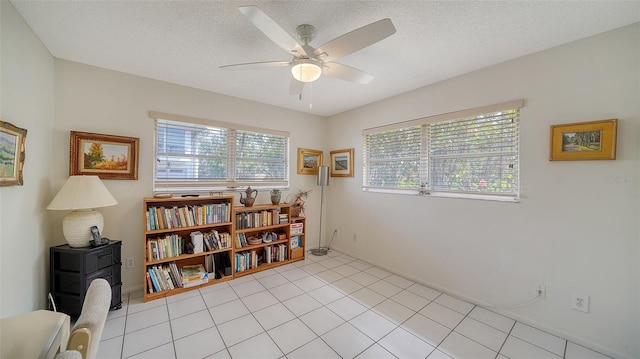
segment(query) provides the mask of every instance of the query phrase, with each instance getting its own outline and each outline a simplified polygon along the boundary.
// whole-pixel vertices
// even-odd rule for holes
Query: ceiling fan
[[[299,25],[296,29],[297,38],[303,43],[297,41],[286,31],[256,6],[242,6],[238,9],[260,30],[269,38],[293,57],[290,61],[274,61],[247,63],[219,66],[225,70],[237,70],[281,67],[290,66],[292,75],[289,94],[300,94],[305,84],[316,80],[322,75],[362,84],[367,84],[373,80],[374,76],[365,72],[334,61],[382,40],[397,32],[391,20],[387,18],[367,25],[340,36],[316,48],[308,44],[314,39],[317,31],[314,26],[306,24]]]

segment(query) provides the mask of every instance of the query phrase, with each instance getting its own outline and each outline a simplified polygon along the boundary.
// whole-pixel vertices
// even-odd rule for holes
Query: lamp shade
[[[312,82],[316,80],[320,77],[322,71],[319,65],[312,60],[306,59],[302,59],[295,62],[294,65],[291,69],[292,74],[295,79],[301,82],[306,82],[304,83]]]
[[[97,176],[70,176],[46,209],[53,210],[72,210],[63,220],[63,233],[68,244],[72,247],[84,247],[89,246],[92,237],[91,227],[96,226],[100,233],[103,231],[104,221],[102,214],[92,209],[115,205],[118,203]]]
[[[110,206],[119,204],[97,176],[70,176],[54,198],[46,208],[50,210],[68,210],[91,209]]]
[[[327,166],[319,166],[318,168],[317,181],[317,185],[320,186],[328,186],[329,184],[329,167]]]

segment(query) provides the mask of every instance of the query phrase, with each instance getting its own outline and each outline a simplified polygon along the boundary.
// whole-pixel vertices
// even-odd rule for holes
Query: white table
[[[65,350],[69,339],[70,327],[70,317],[64,313],[60,313],[44,310],[39,310],[11,317],[0,319],[0,358],[5,359],[41,358],[48,359],[52,358],[59,352]]]

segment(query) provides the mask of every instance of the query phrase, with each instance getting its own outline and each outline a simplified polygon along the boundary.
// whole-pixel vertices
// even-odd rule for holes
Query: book
[[[151,279],[149,272],[146,273],[147,285],[148,293],[154,293],[153,285]]]
[[[208,273],[205,269],[203,265],[199,264],[197,265],[186,265],[181,268],[182,284],[184,288],[186,288],[201,284],[208,283]]]
[[[148,272],[152,281],[155,293],[156,292],[160,292],[164,289],[161,286],[159,281],[153,268],[154,267],[150,267],[149,269],[148,267]]]
[[[191,232],[190,237],[191,235],[191,241],[193,245],[193,253],[195,254],[200,253],[204,251],[203,247],[204,243],[204,239],[202,232],[198,231],[194,232]],[[208,249],[206,250],[210,250],[212,249]]]

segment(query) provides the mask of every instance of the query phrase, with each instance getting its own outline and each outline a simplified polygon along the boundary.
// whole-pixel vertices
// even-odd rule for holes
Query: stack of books
[[[200,265],[186,265],[181,268],[182,282],[182,287],[187,288],[203,284],[208,282],[209,274],[205,269],[204,266],[199,264]]]

